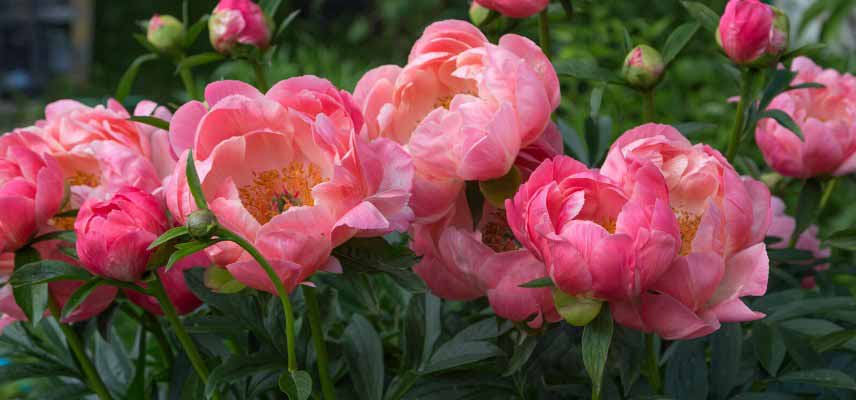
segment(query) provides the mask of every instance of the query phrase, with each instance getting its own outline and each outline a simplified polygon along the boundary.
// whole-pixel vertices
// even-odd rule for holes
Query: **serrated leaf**
[[[122,102],[129,95],[134,82],[141,66],[145,63],[158,58],[157,54],[150,53],[137,57],[129,66],[120,79],[115,94],[116,101]]]
[[[662,51],[664,63],[669,65],[686,46],[701,26],[698,22],[691,22],[682,25],[677,28],[670,34],[665,43]]]
[[[63,306],[61,314],[62,318],[65,319],[82,304],[89,295],[99,286],[106,282],[99,278],[93,278],[82,285],[75,290]]]
[[[584,328],[582,338],[582,357],[585,368],[592,382],[592,397],[596,399],[600,399],[602,388],[604,368],[608,357],[609,349],[613,333],[613,321],[608,307],[604,307],[595,319]]]
[[[140,123],[164,130],[169,131],[170,127],[169,122],[156,117],[148,116],[133,116],[127,119],[129,120]]]
[[[527,288],[535,288],[552,287],[556,286],[550,277],[544,277],[542,278],[538,278],[520,285],[518,287]]]
[[[309,373],[305,371],[286,371],[278,378],[278,385],[281,391],[287,394],[289,400],[305,400],[309,398],[312,393],[312,379]]]
[[[171,229],[166,232],[160,236],[148,246],[147,250],[151,250],[168,242],[172,240],[189,234],[187,228],[184,226],[180,226]]]
[[[345,360],[348,366],[351,379],[359,399],[364,400],[381,400],[383,396],[384,382],[384,371],[383,348],[380,337],[369,321],[359,314],[354,314],[350,323],[344,332],[343,343]]]
[[[223,60],[225,59],[225,56],[219,53],[215,52],[206,52],[187,57],[183,59],[177,64],[176,68],[176,72],[177,72],[183,69],[191,69],[203,65]]]
[[[556,71],[561,76],[568,76],[583,80],[620,84],[626,84],[617,73],[600,67],[592,63],[588,63],[577,60],[567,60],[561,62],[556,65]]]
[[[720,17],[717,13],[702,3],[693,1],[682,1],[681,3],[691,16],[710,32],[715,33],[718,28]]]
[[[199,210],[208,210],[208,205],[201,188],[201,183],[196,168],[195,161],[192,150],[188,151],[185,171],[188,185],[196,205]]]
[[[831,388],[838,388],[847,389],[852,391],[856,391],[856,381],[848,375],[838,370],[826,369],[816,369],[812,370],[803,370],[788,373],[779,377],[779,381],[786,382],[808,384]]]
[[[94,277],[83,268],[62,261],[54,260],[41,260],[39,261],[31,262],[21,266],[17,266],[12,275],[9,282],[13,287],[19,287],[45,283],[62,280],[70,280],[83,281]]]
[[[781,110],[775,109],[770,109],[763,112],[760,117],[761,119],[766,118],[771,118],[778,122],[778,123],[798,136],[802,140],[804,140],[804,136],[802,131],[798,124],[792,119],[790,115]]]

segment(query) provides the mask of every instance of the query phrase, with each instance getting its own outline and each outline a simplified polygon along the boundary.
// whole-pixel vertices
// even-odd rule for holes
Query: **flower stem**
[[[654,88],[643,92],[643,115],[645,122],[654,122],[655,118]]]
[[[550,34],[549,19],[548,8],[545,8],[539,15],[538,23],[539,27],[539,36],[540,46],[543,52],[547,57],[548,59],[552,58],[551,47],[551,39]]]
[[[66,338],[70,348],[80,365],[89,384],[89,386],[100,400],[113,400],[108,390],[101,379],[96,369],[86,354],[84,346],[82,341],[78,334],[67,324],[60,322],[60,317],[61,313],[60,308],[55,299],[49,295],[49,307],[52,315],[56,318],[61,330]]]
[[[649,381],[651,387],[655,394],[662,394],[662,382],[659,367],[659,357],[657,349],[655,345],[655,333],[650,333],[645,335],[646,339],[647,359],[646,357],[644,372]]]
[[[170,345],[160,324],[152,314],[148,313],[144,313],[144,320],[148,321],[147,325],[155,337],[159,347],[165,359],[168,369],[171,370],[174,361],[174,357]]]
[[[839,177],[835,176],[828,180],[824,188],[819,205],[817,215],[819,216],[823,211],[827,205],[830,199],[832,194],[837,186],[839,181]]]
[[[257,60],[250,60],[250,63],[253,67],[255,74],[258,88],[262,93],[266,92],[269,88],[265,72],[263,67],[261,63]]]
[[[320,310],[316,291],[314,287],[304,285],[302,287],[304,298],[306,304],[313,342],[316,355],[317,364],[322,391],[324,400],[336,400],[335,392],[333,388],[333,384],[329,374],[328,359],[323,330],[321,324]]]
[[[295,323],[293,311],[291,303],[282,281],[268,262],[254,246],[239,235],[221,226],[218,229],[217,236],[225,240],[231,241],[237,244],[250,254],[261,266],[265,271],[275,287],[279,298],[280,298],[285,316],[285,330],[287,341],[288,368],[291,372],[297,370],[297,361],[295,347]]]
[[[733,127],[730,135],[726,152],[726,157],[729,162],[732,162],[737,152],[738,145],[742,139],[743,128],[745,121],[746,108],[750,101],[750,97],[754,75],[754,70],[748,68],[743,70],[741,77],[741,92],[738,104]]]
[[[157,298],[165,317],[171,324],[177,338],[183,347],[193,367],[201,379],[204,383],[208,382],[209,371],[196,346],[182,324],[173,305],[167,295],[158,275],[154,274],[155,276],[150,285],[152,294]]]

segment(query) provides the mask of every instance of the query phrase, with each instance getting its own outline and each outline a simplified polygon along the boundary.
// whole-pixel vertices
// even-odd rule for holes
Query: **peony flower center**
[[[504,210],[499,209],[489,213],[487,221],[483,225],[481,229],[482,237],[482,242],[489,247],[497,252],[513,251],[519,249],[520,245],[516,240],[507,222]]]
[[[692,243],[695,237],[701,221],[701,216],[681,210],[673,209],[679,225],[681,238],[682,242],[679,254],[686,257],[692,250]]]
[[[438,98],[435,102],[432,108],[438,108],[443,107],[441,108],[449,109],[453,96],[445,96]]]
[[[96,187],[100,185],[100,178],[93,174],[87,173],[82,171],[78,171],[72,176],[67,178],[66,181],[69,186],[81,186]]]
[[[240,200],[249,213],[261,224],[265,224],[274,217],[294,206],[314,206],[314,201],[311,190],[314,186],[325,181],[318,167],[311,164],[307,165],[297,162],[293,162],[280,170],[274,169],[257,172],[253,172],[252,182],[238,189]]]
[[[607,217],[597,223],[600,225],[611,234],[615,233],[617,221],[616,218],[612,217]]]
[[[48,220],[48,224],[60,230],[74,230],[74,225],[76,218],[75,216],[62,216],[60,217],[55,217]]]

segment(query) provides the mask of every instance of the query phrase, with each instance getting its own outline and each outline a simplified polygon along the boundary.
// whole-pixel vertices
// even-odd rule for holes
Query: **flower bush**
[[[450,18],[426,26],[401,65],[381,65],[364,72],[352,92],[309,73],[269,83],[268,74],[295,13],[280,20],[277,1],[223,0],[196,22],[155,13],[137,39],[150,53],[136,59],[107,104],[91,106],[67,98],[46,105],[43,119],[0,136],[0,349],[11,363],[0,367],[0,382],[33,378],[32,398],[368,399],[671,399],[852,398],[856,395],[856,323],[855,232],[852,213],[834,207],[852,193],[856,156],[856,77],[814,63],[807,48],[792,48],[786,12],[757,0],[730,0],[721,11],[692,1],[682,2],[689,20],[671,31],[661,48],[635,42],[627,29],[616,69],[559,56],[551,27],[577,17],[574,1],[474,1],[469,12],[474,23]],[[699,140],[690,132],[704,123],[666,124],[675,110],[659,107],[656,98],[675,90],[669,80],[684,48],[702,40],[717,43],[723,54],[708,57],[738,78],[738,100],[718,99],[721,108],[735,106],[733,126],[709,125],[716,136]],[[140,99],[130,113],[125,105],[141,63],[156,59],[171,60],[185,90],[165,104]],[[613,119],[601,113],[605,94],[637,92],[639,113],[624,114],[625,133],[612,134]],[[205,79],[193,75],[202,64],[222,62],[247,64],[255,80]],[[206,26],[212,52],[191,55]],[[587,115],[575,122],[567,114],[587,102]],[[527,24],[538,27],[537,41],[527,37]]]

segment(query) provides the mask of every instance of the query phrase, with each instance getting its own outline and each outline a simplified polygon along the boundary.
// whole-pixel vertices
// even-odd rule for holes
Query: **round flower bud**
[[[218,52],[226,54],[233,53],[239,45],[250,46],[264,50],[269,46],[273,24],[268,16],[266,16],[260,6],[251,0],[220,0],[209,20],[209,35],[211,44]]]
[[[197,240],[205,240],[210,239],[218,225],[217,217],[209,210],[197,210],[189,215],[187,218],[186,226],[191,237]]]
[[[185,28],[183,24],[173,16],[167,15],[160,16],[156,14],[149,20],[147,34],[147,40],[156,48],[161,51],[167,51],[181,47],[185,37]]]
[[[717,42],[729,58],[736,64],[740,65],[763,66],[773,65],[788,47],[789,37],[789,21],[787,16],[780,10],[758,0],[730,0],[721,18],[716,34]]]
[[[646,90],[655,86],[660,80],[665,68],[665,64],[661,55],[657,50],[647,45],[639,45],[632,50],[627,56],[624,62],[622,72],[624,79],[632,86],[639,89]]]

